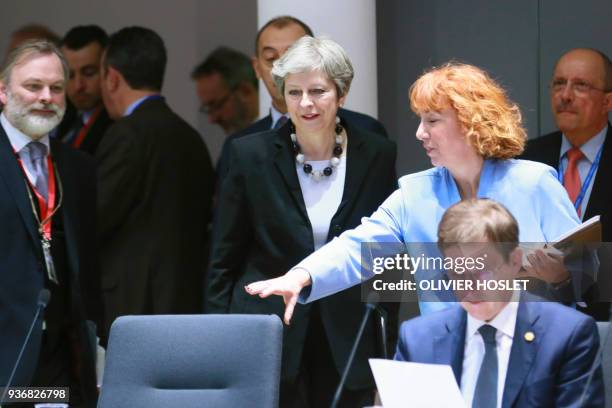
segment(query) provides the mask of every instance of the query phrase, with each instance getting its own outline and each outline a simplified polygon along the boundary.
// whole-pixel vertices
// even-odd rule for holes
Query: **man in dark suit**
[[[263,81],[272,99],[272,105],[270,109],[270,114],[257,121],[250,126],[226,138],[224,142],[217,166],[217,180],[219,184],[227,173],[230,161],[229,154],[229,146],[233,140],[250,134],[268,130],[279,127],[287,120],[287,108],[284,99],[274,84],[271,72],[273,63],[282,56],[293,43],[305,35],[314,36],[310,27],[297,18],[289,16],[281,16],[268,21],[258,32],[255,42],[255,55],[252,60],[257,77]],[[375,119],[367,115],[340,108],[338,112],[338,116],[357,126],[369,131],[386,137],[387,133],[383,125]]]
[[[172,314],[201,312],[203,305],[203,290],[205,234],[209,218],[214,176],[208,152],[198,133],[170,109],[160,93],[166,64],[166,50],[162,39],[152,30],[140,27],[129,27],[112,34],[102,62],[102,88],[103,100],[111,118],[117,120],[108,130],[97,150],[99,192],[98,201],[100,258],[102,267],[102,281],[108,326],[118,316],[128,314]]]
[[[103,51],[107,44],[108,38],[106,31],[95,25],[77,26],[68,31],[61,43],[61,49],[68,62],[70,73],[67,89],[67,95],[74,108],[70,110],[55,132],[55,136],[71,146],[93,155],[105,132],[112,122],[102,103],[100,84],[100,63]]]
[[[70,405],[77,407],[95,407],[97,398],[95,371],[94,346],[87,328],[80,287],[82,276],[90,280],[95,266],[95,170],[93,160],[49,138],[48,134],[61,120],[65,107],[65,86],[68,75],[67,65],[59,50],[48,41],[27,42],[10,53],[0,77],[0,101],[5,105],[0,121],[0,279],[0,388],[6,385],[38,307],[41,290],[45,287],[51,294],[49,303],[34,324],[32,333],[11,386],[70,386]],[[89,315],[94,318],[97,311],[89,309]],[[102,305],[90,298],[90,305]],[[87,282],[90,287],[98,286],[96,282]]]
[[[603,407],[605,398],[601,365],[597,326],[592,318],[560,304],[532,299],[513,291],[472,291],[456,292],[462,305],[407,321],[402,325],[395,360],[450,365],[468,406],[493,408],[561,406],[582,407]],[[459,273],[449,272],[449,279],[474,283],[489,280],[511,280],[516,276],[522,266],[522,252],[518,246],[518,225],[510,213],[502,206],[490,200],[472,200],[460,202],[447,210],[439,226],[438,244],[446,257],[469,254],[485,257],[484,268]]]
[[[522,158],[542,162],[558,169],[560,179],[568,191],[570,198],[575,204],[579,215],[584,221],[596,215],[601,215],[604,242],[612,242],[612,206],[609,198],[612,194],[612,186],[608,178],[612,173],[612,131],[608,119],[608,113],[612,108],[612,64],[609,58],[600,51],[591,49],[574,49],[563,55],[556,64],[550,87],[551,104],[556,124],[560,130],[528,142]],[[608,301],[612,296],[612,282],[609,278],[608,262],[602,262],[597,290],[599,299]],[[585,311],[599,320],[609,320],[609,302],[595,303],[591,301]],[[603,254],[604,260],[610,254]]]

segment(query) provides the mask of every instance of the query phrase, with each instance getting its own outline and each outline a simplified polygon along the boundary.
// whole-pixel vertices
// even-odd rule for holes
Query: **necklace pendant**
[[[316,171],[312,172],[312,178],[316,181],[320,181],[321,177],[321,172],[319,171]]]

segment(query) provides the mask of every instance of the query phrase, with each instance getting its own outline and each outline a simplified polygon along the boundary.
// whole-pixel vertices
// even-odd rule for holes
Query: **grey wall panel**
[[[378,2],[378,25],[380,46],[379,57],[379,115],[397,141],[400,154],[398,158],[398,174],[405,174],[430,167],[430,163],[414,136],[419,120],[409,110],[407,96],[408,87],[427,68],[453,59],[481,66],[508,89],[510,97],[521,106],[529,133],[537,133],[537,32],[537,2],[530,0],[504,1],[470,0],[402,1],[387,0]]]
[[[377,1],[377,25],[379,45],[378,49],[379,61],[379,117],[386,126],[391,138],[398,143],[398,158],[397,162],[398,176],[429,167],[429,160],[415,137],[418,121],[415,115],[409,109],[408,88],[421,73],[435,61],[436,51],[434,46],[435,38],[433,26],[436,9],[432,1]]]
[[[537,93],[537,3],[532,0],[501,1],[473,0],[465,1],[434,1],[438,9],[436,23],[436,44],[438,64],[454,58],[483,68],[494,78],[504,86],[512,100],[520,105],[529,134],[534,134],[537,129],[536,97]]]

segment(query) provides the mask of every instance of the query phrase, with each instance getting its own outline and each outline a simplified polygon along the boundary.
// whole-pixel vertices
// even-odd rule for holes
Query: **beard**
[[[52,103],[47,104],[36,102],[28,105],[17,95],[15,95],[11,92],[7,92],[7,101],[3,111],[10,123],[16,128],[32,139],[37,140],[47,134],[61,122],[66,108]],[[55,113],[51,115],[42,115],[31,112],[37,110],[44,110],[51,110]]]

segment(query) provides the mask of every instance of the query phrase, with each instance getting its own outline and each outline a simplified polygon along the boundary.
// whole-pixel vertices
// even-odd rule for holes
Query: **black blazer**
[[[602,152],[599,168],[593,182],[593,186],[583,219],[586,220],[596,215],[601,216],[603,242],[612,242],[612,199],[612,184],[609,178],[612,174],[612,127],[608,122],[608,129]],[[527,146],[521,158],[541,162],[558,169],[559,165],[562,136],[561,132],[557,131],[527,142]],[[609,278],[612,271],[612,260],[609,254],[602,253],[599,259],[602,263],[599,274],[600,280],[598,285],[601,290],[606,293],[601,299],[609,300],[612,292],[612,279]],[[603,303],[599,305],[590,305],[586,312],[599,320],[608,320],[609,308],[609,303]]]
[[[206,264],[204,248],[214,183],[214,174],[206,146],[196,131],[168,107],[161,97],[143,101],[132,114],[117,121],[109,128],[96,152],[99,186],[98,202],[100,255],[102,282],[108,327],[116,317],[128,314],[165,314],[198,313],[203,309],[203,278]]]
[[[0,386],[5,385],[35,313],[38,295],[44,284],[45,270],[40,239],[28,196],[23,174],[4,129],[0,125],[0,226],[0,346]],[[88,408],[96,405],[95,353],[85,321],[86,314],[81,293],[81,283],[94,295],[100,293],[95,272],[95,169],[92,160],[81,153],[68,148],[55,140],[51,140],[51,153],[61,177],[63,192],[62,216],[67,250],[67,270],[62,273],[69,278],[69,282],[64,282],[70,289],[70,319],[74,332],[73,349],[80,357],[80,379],[81,393]],[[34,329],[13,385],[28,386],[37,365],[42,336],[42,327],[40,319]],[[88,311],[93,319],[99,311],[100,302],[90,298],[87,303],[92,306]]]
[[[230,143],[234,140],[254,133],[263,132],[270,130],[273,124],[271,115],[268,115],[263,118],[255,122],[246,128],[236,133],[229,136],[225,139],[217,165],[216,169],[217,177],[217,184],[218,186],[227,173],[230,163],[229,150]],[[342,119],[350,123],[354,126],[359,127],[373,133],[386,137],[388,137],[386,130],[381,122],[367,115],[341,108],[338,111],[338,116]]]
[[[287,123],[283,128],[250,135],[234,141],[231,145],[231,163],[229,172],[222,185],[213,227],[211,261],[208,273],[209,282],[207,313],[254,313],[283,315],[284,307],[282,298],[274,296],[267,299],[249,296],[243,287],[250,282],[281,276],[314,250],[313,235],[300,187]],[[360,224],[361,217],[370,215],[396,188],[395,164],[396,148],[393,142],[354,126],[348,121],[345,125],[348,136],[347,171],[343,195],[340,206],[331,221],[328,240]],[[344,368],[364,310],[360,295],[360,287],[356,286],[317,302],[338,372]],[[286,380],[294,379],[300,364],[312,304],[296,306],[291,326],[285,327],[282,377]],[[367,361],[368,357],[376,356],[377,340],[375,329],[371,324],[366,333],[347,383],[350,388],[365,388],[373,385]]]
[[[586,220],[596,215],[600,215],[602,224],[602,240],[608,242],[612,242],[612,199],[612,184],[608,178],[612,173],[612,127],[608,123],[608,129],[602,152],[600,163],[597,173],[593,182],[593,186],[583,219]],[[560,152],[562,140],[562,136],[561,132],[557,131],[528,142],[522,158],[541,162],[550,165],[557,170],[559,166]]]
[[[110,118],[105,108],[102,108],[101,112],[88,130],[86,135],[78,149],[93,155],[95,152],[106,131],[113,122]],[[65,117],[57,128],[56,136],[61,140],[70,129],[76,118],[76,112],[73,108]]]

